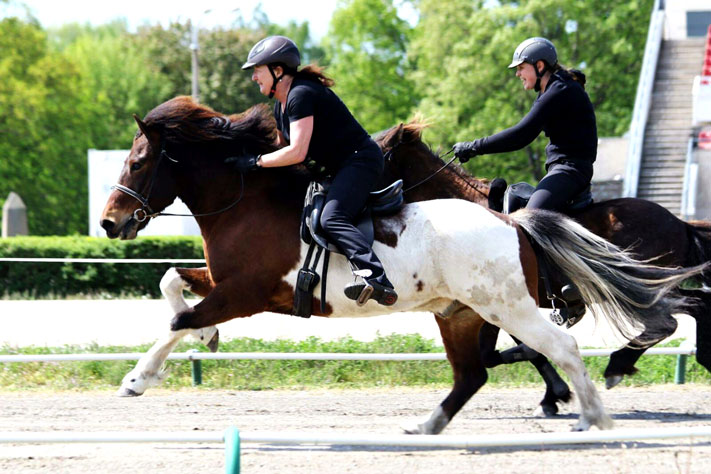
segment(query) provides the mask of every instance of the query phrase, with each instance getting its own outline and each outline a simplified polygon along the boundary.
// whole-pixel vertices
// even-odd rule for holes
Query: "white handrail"
[[[623,197],[636,197],[640,172],[644,135],[649,113],[659,53],[661,46],[665,13],[660,7],[660,1],[656,0],[651,15],[648,33],[638,85],[630,128],[630,139],[627,159],[623,193]]]
[[[696,213],[696,199],[698,179],[698,163],[695,163],[693,154],[694,144],[693,136],[688,142],[683,184],[682,193],[681,214],[683,218],[687,220],[693,218]]]

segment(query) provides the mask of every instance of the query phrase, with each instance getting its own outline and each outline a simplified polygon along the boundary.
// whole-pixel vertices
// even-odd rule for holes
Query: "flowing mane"
[[[157,126],[163,129],[165,134],[164,138],[172,143],[185,144],[202,142],[221,141],[241,143],[244,149],[259,153],[269,152],[275,149],[276,129],[275,121],[266,104],[259,104],[252,107],[240,114],[226,115],[219,113],[207,106],[197,103],[189,96],[179,96],[161,104],[148,113],[144,120],[148,125]]]
[[[376,134],[373,138],[386,156],[386,160],[383,185],[402,177],[406,189],[432,176],[426,191],[417,186],[410,193],[406,193],[405,198],[408,202],[439,198],[464,198],[485,205],[489,191],[489,180],[474,177],[458,164],[453,163],[441,170],[445,163],[438,153],[422,140],[422,133],[431,124],[418,114],[414,119]]]

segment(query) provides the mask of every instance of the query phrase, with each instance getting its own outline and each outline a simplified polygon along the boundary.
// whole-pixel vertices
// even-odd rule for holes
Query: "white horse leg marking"
[[[174,314],[188,309],[189,307],[183,295],[183,290],[189,289],[188,283],[180,276],[175,268],[169,268],[161,279],[160,286],[161,291],[173,310]],[[217,332],[216,326],[210,326],[205,328],[188,330],[190,335],[205,344],[211,341]]]
[[[177,331],[170,331],[168,335],[154,344],[148,352],[141,357],[133,370],[126,374],[118,391],[118,396],[137,396],[143,394],[147,388],[157,385],[165,378],[166,372],[162,367],[165,361],[172,350],[183,337],[189,333],[189,330],[181,330]]]
[[[444,412],[440,405],[439,405],[424,422],[410,425],[404,425],[402,428],[406,434],[438,434],[448,425],[451,420]]]

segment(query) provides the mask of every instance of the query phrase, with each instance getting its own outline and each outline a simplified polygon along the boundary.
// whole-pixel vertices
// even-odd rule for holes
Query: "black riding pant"
[[[329,188],[321,217],[321,226],[331,239],[358,270],[370,270],[373,274],[365,279],[392,287],[385,274],[382,264],[373,251],[370,244],[354,224],[356,217],[364,210],[369,194],[373,190],[383,170],[383,156],[378,146],[369,139],[366,145],[345,159],[335,175]]]
[[[539,183],[532,195],[526,207],[552,210],[561,211],[566,203],[584,191],[590,184],[593,172],[592,162],[581,162],[564,161],[551,163],[546,175]]]

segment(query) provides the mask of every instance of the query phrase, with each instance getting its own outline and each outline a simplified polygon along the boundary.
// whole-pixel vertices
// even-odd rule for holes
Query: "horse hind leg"
[[[482,327],[479,333],[479,341],[482,360],[486,368],[492,368],[500,365],[528,361],[536,368],[546,384],[546,390],[543,398],[539,405],[541,412],[547,417],[555,416],[558,412],[558,402],[568,403],[571,399],[572,394],[568,386],[545,357],[524,345],[518,339],[513,338],[519,346],[503,351],[496,350],[496,343],[500,329],[496,326],[487,322]]]
[[[432,413],[424,420],[411,426],[403,426],[403,430],[408,434],[439,434],[450,422],[455,415],[474,394],[487,382],[487,372],[481,360],[478,339],[478,333],[484,320],[470,308],[454,302],[447,317],[436,315],[436,321],[439,327],[448,358],[453,371],[454,385],[450,393]]]
[[[516,305],[507,306],[508,311],[514,311],[511,315],[507,313],[502,317],[489,312],[482,315],[522,341],[531,348],[546,356],[567,373],[577,394],[580,403],[581,411],[577,424],[572,428],[576,431],[584,431],[594,425],[601,429],[608,429],[612,427],[612,421],[605,411],[600,397],[585,368],[574,338],[549,324],[541,317],[533,300],[521,301]]]
[[[183,290],[188,290],[201,296],[206,296],[212,288],[207,268],[170,268],[164,275],[160,283],[160,288],[162,293],[170,305],[175,315],[188,309],[189,307],[183,295]],[[189,334],[193,336],[196,340],[203,342],[212,352],[216,352],[219,344],[219,331],[216,326],[209,326],[201,329],[189,329]]]

